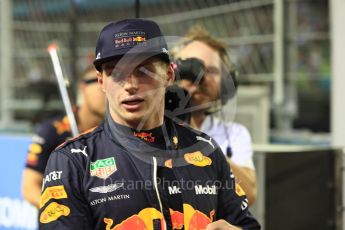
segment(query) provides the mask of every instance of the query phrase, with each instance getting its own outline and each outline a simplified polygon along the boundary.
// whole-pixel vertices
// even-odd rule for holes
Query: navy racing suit
[[[204,229],[209,223],[221,219],[244,229],[260,229],[260,225],[249,212],[246,196],[240,186],[236,183],[224,156],[216,142],[206,135],[183,125],[178,124],[167,118],[162,126],[148,131],[140,132],[118,124],[109,118],[105,122],[95,129],[76,138],[68,141],[53,151],[46,167],[40,203],[40,229],[190,229]],[[167,185],[162,179],[168,180]]]
[[[67,116],[59,117],[48,120],[40,124],[36,131],[36,132],[32,139],[32,142],[29,146],[27,158],[25,167],[36,171],[43,174],[48,160],[51,153],[54,149],[68,139],[72,137],[70,126]]]

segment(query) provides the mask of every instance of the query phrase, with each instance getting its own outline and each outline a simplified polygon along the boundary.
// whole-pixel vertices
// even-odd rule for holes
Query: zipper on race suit
[[[157,170],[158,166],[157,165],[157,161],[156,157],[153,157],[153,174],[154,190],[155,188],[157,198],[159,203],[160,209],[161,212],[163,216],[163,220],[164,224],[163,226],[163,230],[166,230],[167,229],[165,219],[164,221],[163,208],[159,192],[158,188],[157,179]]]

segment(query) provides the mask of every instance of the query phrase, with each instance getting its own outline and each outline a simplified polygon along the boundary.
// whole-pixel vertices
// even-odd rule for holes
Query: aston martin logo
[[[116,183],[114,184],[110,184],[106,186],[101,186],[88,189],[92,192],[103,193],[109,193],[114,191],[122,187],[123,187],[123,183]]]

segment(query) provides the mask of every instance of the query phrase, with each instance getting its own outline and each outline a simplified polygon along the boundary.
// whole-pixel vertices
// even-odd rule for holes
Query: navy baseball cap
[[[170,63],[167,44],[165,39],[158,25],[154,21],[142,19],[126,19],[117,22],[113,22],[107,25],[101,30],[96,47],[96,58],[93,62],[97,70],[101,71],[101,65],[106,62],[125,55],[139,55],[144,56],[147,58],[156,56],[168,63]]]

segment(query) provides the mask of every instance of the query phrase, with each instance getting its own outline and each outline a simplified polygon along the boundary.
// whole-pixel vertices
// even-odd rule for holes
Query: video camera
[[[175,61],[174,68],[176,76],[176,80],[188,80],[194,83],[200,83],[203,81],[205,74],[205,66],[203,62],[199,59],[195,58],[188,58],[186,59],[178,59]]]
[[[188,92],[184,89],[176,85],[168,87],[166,91],[165,102],[166,110],[170,115],[188,123],[190,119],[191,114],[187,110],[190,106],[190,96]],[[195,84],[199,84],[203,81],[205,74],[205,68],[204,63],[200,60],[196,58],[189,58],[187,59],[177,59],[174,64],[173,67],[175,71],[177,81],[182,80],[186,80],[190,81]]]

